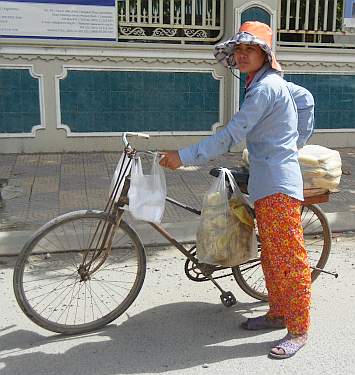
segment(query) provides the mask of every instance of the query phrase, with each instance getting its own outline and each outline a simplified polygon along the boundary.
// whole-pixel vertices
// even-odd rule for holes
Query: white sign
[[[65,0],[32,2],[24,0],[22,1],[0,1],[0,37],[5,38],[33,38],[87,40],[116,41],[118,33],[116,1],[112,0],[106,1],[75,1]]]
[[[355,28],[355,0],[345,0],[344,3],[344,17],[343,21],[345,29],[346,28]]]

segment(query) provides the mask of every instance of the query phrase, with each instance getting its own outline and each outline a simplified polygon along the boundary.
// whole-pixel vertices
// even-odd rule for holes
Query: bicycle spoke
[[[302,206],[301,215],[301,220],[304,233],[304,238],[305,248],[307,252],[310,266],[323,268],[328,257],[330,249],[330,245],[331,239],[329,227],[325,217],[321,210],[315,205],[308,206]],[[267,291],[263,274],[260,262],[251,264],[249,262],[234,268],[233,271],[235,278],[239,285],[245,292],[254,297],[261,300],[267,300]],[[319,275],[319,271],[312,269],[312,281]]]
[[[104,285],[100,284],[101,287],[105,292],[112,300],[116,305],[119,305],[119,302],[114,299],[112,295],[112,294],[109,293],[109,291],[115,291],[116,295],[117,293],[119,297],[124,297],[124,296],[116,292],[114,289],[106,287]]]
[[[43,313],[47,308],[49,306],[55,301],[65,292],[66,288],[62,290],[62,292],[55,296],[55,298],[51,300],[51,302],[46,305],[40,312],[41,313]],[[74,283],[69,285],[74,285],[73,288],[74,289],[77,282],[77,276]],[[44,299],[42,300],[33,307],[35,307],[44,300]],[[49,293],[49,295],[53,293],[56,290],[54,289],[53,291]],[[70,290],[67,295],[65,297],[69,294],[70,294]],[[62,302],[64,300],[63,298]]]
[[[46,294],[46,296],[50,296],[52,294],[56,291],[56,288],[53,288],[50,292]],[[60,282],[59,281],[58,287],[64,283],[65,281],[69,279],[69,277],[65,279]],[[46,298],[44,297],[43,299],[38,302],[35,306],[32,306],[35,308]],[[29,302],[32,298],[28,298]]]
[[[77,314],[78,312],[79,298],[77,298],[77,302],[75,312],[74,321],[74,325],[76,322]],[[79,289],[77,294],[76,297],[79,294],[82,286],[81,282],[79,285]]]
[[[52,277],[48,277],[26,281],[23,282],[23,285],[25,285],[29,283],[36,283],[39,281],[48,280],[58,278],[57,274],[58,275],[61,276],[66,276],[69,274],[49,269],[47,269],[46,272],[53,272],[57,275],[54,276]],[[33,272],[26,272],[26,276],[27,275],[37,274],[39,272],[35,272],[31,271]],[[74,274],[75,274],[76,271],[75,271],[71,273]],[[51,285],[47,283],[46,283],[46,285]]]
[[[245,272],[249,270],[259,266],[261,265],[260,261],[250,266],[243,268],[241,268],[242,272]]]
[[[112,283],[110,281],[100,280],[93,278],[92,277],[91,281],[95,281],[99,283],[98,284],[102,283],[106,283],[108,284]],[[125,290],[127,291],[131,290],[129,289],[131,288],[123,287],[119,285],[113,284],[117,287]]]
[[[36,288],[26,289],[25,292],[27,293],[32,291],[33,290],[37,290],[42,288],[37,286]],[[47,282],[45,286],[47,287],[53,284],[57,284],[59,282],[57,281],[52,282],[54,283],[50,283],[48,284]],[[31,297],[31,299],[37,298],[42,295],[45,295],[43,294],[39,295],[38,295],[34,297]],[[54,288],[56,291],[62,289],[60,288]],[[69,280],[70,276],[69,277],[68,276],[66,280]],[[63,287],[64,288],[67,286]]]
[[[251,275],[250,273],[248,274],[247,272],[243,272],[248,275],[247,278],[248,279],[252,279],[256,272],[260,271],[260,269],[258,268],[256,268],[252,270]],[[248,269],[248,271],[251,271],[251,269]],[[264,277],[262,276],[261,276],[262,279]],[[259,278],[260,280],[260,276]]]
[[[29,317],[43,326],[52,330],[62,332],[79,332],[83,329],[88,331],[113,319],[124,311],[132,303],[139,291],[145,275],[145,258],[143,246],[138,249],[140,242],[138,237],[127,224],[121,223],[118,228],[110,221],[104,213],[89,213],[68,215],[69,219],[62,222],[54,222],[53,229],[47,226],[37,240],[32,241],[30,250],[21,264],[21,279],[15,282],[22,286],[20,292],[23,296],[21,300],[29,313]],[[115,228],[115,232],[109,234],[105,232],[98,238],[97,228]],[[102,242],[112,241],[111,249],[104,248],[98,249],[94,247],[98,242],[102,247]],[[93,273],[89,271],[97,268]]]
[[[94,305],[96,306],[99,311],[102,317],[103,314],[100,308],[97,303],[95,298],[96,294],[93,290],[91,286],[91,281],[89,281],[90,292],[91,294],[91,300],[95,303],[93,304],[92,304],[93,320],[94,318],[94,311],[93,309]]]
[[[65,322],[66,324],[68,320],[69,311],[72,306],[72,302],[74,298],[75,285],[77,285],[77,282],[76,282],[73,287],[71,293],[71,297],[67,305],[62,304],[70,293],[70,291],[66,294],[57,306],[53,310],[53,311],[57,311],[57,308],[62,305],[62,306],[66,308],[62,311],[61,315],[57,318],[56,322],[59,322],[60,319],[65,313],[67,311]],[[79,283],[79,287],[78,291],[75,295],[76,297],[79,293],[81,288],[81,283]],[[48,318],[50,317],[49,315]]]
[[[92,289],[93,294],[97,297],[98,300],[102,302],[102,305],[106,307],[109,313],[111,310],[111,309],[100,297],[95,291],[95,290]],[[101,310],[100,311],[101,313]]]
[[[67,249],[72,247],[69,242],[69,236],[66,231],[66,228],[64,227],[62,227],[64,236],[66,240],[67,244]],[[71,256],[74,266],[76,266],[75,258],[73,257],[73,253],[71,253]],[[81,251],[79,252],[82,252],[82,249],[79,244],[79,248]]]
[[[86,301],[87,295],[86,297],[87,287],[85,282],[85,290],[84,305],[84,321],[83,321],[85,325],[86,319],[85,319],[86,317],[86,305],[87,299]]]

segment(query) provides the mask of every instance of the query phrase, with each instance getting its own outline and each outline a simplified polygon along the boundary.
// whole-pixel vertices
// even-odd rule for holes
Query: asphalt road
[[[263,333],[242,331],[238,327],[239,323],[247,317],[265,313],[267,306],[254,300],[243,293],[232,280],[223,279],[222,285],[234,292],[239,302],[234,307],[226,308],[220,303],[218,290],[210,283],[195,283],[186,278],[183,267],[184,261],[177,251],[171,248],[149,248],[148,253],[148,271],[143,289],[135,302],[124,315],[102,330],[87,335],[66,337],[48,332],[38,327],[26,318],[17,305],[12,290],[12,269],[14,258],[0,258],[0,375],[50,374],[60,375],[169,374],[189,375],[248,374],[317,374],[353,374],[355,366],[354,346],[355,328],[355,234],[334,237],[332,253],[326,269],[340,273],[338,279],[322,274],[313,286],[312,327],[308,344],[295,357],[282,361],[269,359],[266,355],[269,349],[285,333],[281,331]]]

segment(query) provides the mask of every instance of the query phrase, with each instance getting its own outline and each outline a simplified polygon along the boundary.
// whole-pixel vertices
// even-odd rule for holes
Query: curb
[[[20,252],[26,242],[35,231],[36,230],[26,230],[24,231],[8,231],[0,232],[0,256],[17,256]],[[184,243],[189,243],[194,242],[198,224],[198,220],[181,223],[165,223],[161,226],[166,230],[178,241]],[[145,223],[136,223],[133,227],[141,239],[145,246],[162,246],[171,245],[171,243],[149,225]]]
[[[336,212],[334,213],[325,213],[329,223],[331,230],[333,233],[344,232],[351,232],[355,231],[355,212]]]
[[[8,231],[0,232],[0,256],[14,256],[18,255],[26,241],[27,241],[34,231],[27,230],[25,231]],[[194,220],[181,223],[163,223],[162,227],[166,230],[178,241],[184,243],[190,243],[195,241],[195,235],[198,227],[199,219]],[[333,233],[344,232],[355,232],[355,213],[347,212],[339,212],[335,213],[326,213],[326,215]],[[145,246],[166,246],[171,244],[168,240],[148,224],[144,223],[136,223],[133,227],[138,234]]]

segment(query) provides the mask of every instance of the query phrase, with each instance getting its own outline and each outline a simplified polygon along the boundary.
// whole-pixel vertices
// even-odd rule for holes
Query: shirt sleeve
[[[270,104],[272,97],[270,90],[261,89],[254,88],[249,91],[246,96],[240,110],[232,118],[224,128],[215,134],[210,136],[198,143],[179,150],[179,155],[183,165],[201,165],[212,159],[229,151],[232,145],[242,142],[248,134],[265,114],[266,109],[271,107]]]
[[[313,95],[306,89],[291,82],[287,82],[288,88],[295,102],[297,108],[298,118],[298,129],[299,137],[297,141],[297,147],[302,148],[306,143],[312,134],[314,129],[314,107],[315,105]]]
[[[297,142],[297,146],[298,148],[302,148],[307,142],[313,133],[314,127],[314,110],[313,108],[311,109],[303,110],[299,110],[298,113],[298,130],[299,136]]]

